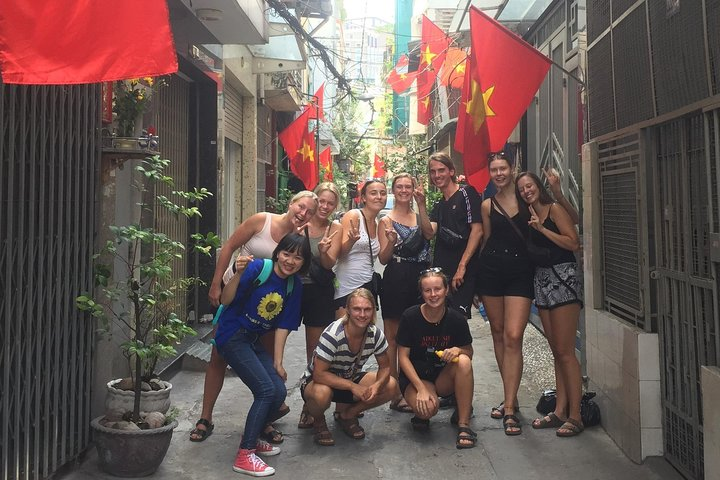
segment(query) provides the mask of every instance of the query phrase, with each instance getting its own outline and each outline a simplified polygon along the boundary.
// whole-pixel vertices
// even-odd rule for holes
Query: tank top
[[[504,215],[491,203],[490,217],[491,235],[482,251],[481,255],[507,255],[527,257],[527,251],[524,240],[520,237]],[[520,231],[527,234],[528,226],[519,213],[511,218]]]
[[[352,211],[358,213],[347,213],[356,215],[359,222],[359,229],[360,237],[345,256],[340,257],[335,267],[336,279],[335,299],[343,297],[372,279],[374,268],[370,260],[370,248],[372,248],[373,256],[376,258],[380,248],[379,242],[377,236],[371,239],[369,237],[362,216],[357,209]]]
[[[534,229],[530,229],[531,240],[535,245],[548,248],[551,252],[552,264],[555,265],[566,263],[577,262],[576,258],[573,252],[559,246],[540,232]],[[550,211],[548,214],[542,226],[555,233],[560,234],[559,228],[550,217]]]
[[[318,244],[322,239],[324,235],[316,237],[310,237],[308,238],[311,249],[311,254],[315,259],[319,259],[319,253]],[[313,283],[310,277],[309,273],[305,273],[305,274],[301,276],[302,282],[304,284],[308,284]]]
[[[271,258],[274,251],[278,244],[273,238],[271,234],[272,215],[268,213],[265,213],[265,222],[262,229],[251,237],[240,249],[240,255],[253,255],[255,259],[262,258]]]

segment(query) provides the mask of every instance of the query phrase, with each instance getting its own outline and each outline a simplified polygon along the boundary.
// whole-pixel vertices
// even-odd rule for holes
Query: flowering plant
[[[162,80],[157,81],[151,77],[145,77],[141,79],[132,79],[115,82],[113,104],[113,112],[117,114],[117,127],[116,132],[119,137],[131,137],[135,136],[135,125],[136,121],[145,110],[154,92],[157,87],[164,84]]]

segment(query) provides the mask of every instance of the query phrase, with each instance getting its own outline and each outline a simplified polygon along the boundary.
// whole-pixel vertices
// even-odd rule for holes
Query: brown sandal
[[[314,424],[314,418],[308,411],[305,406],[304,406],[301,412],[300,418],[298,424],[298,429],[306,429],[313,428]]]
[[[337,417],[337,421],[344,433],[350,437],[356,440],[360,440],[365,438],[365,434],[364,429],[360,426],[357,418],[345,419],[341,417]]]
[[[581,422],[569,417],[560,427],[556,432],[557,437],[573,437],[578,435],[584,430],[584,426]],[[566,431],[560,431],[564,429]]]
[[[532,423],[532,428],[536,429],[557,428],[561,427],[563,425],[564,421],[557,416],[554,412],[552,412],[543,417],[535,419]]]
[[[323,417],[322,421],[315,421],[312,426],[314,430],[314,441],[317,445],[322,446],[334,446],[335,444],[334,438],[329,430],[326,422]]]

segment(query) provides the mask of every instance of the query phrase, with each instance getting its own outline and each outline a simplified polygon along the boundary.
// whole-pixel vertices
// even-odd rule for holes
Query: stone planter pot
[[[173,431],[179,423],[175,420],[169,425],[156,429],[132,431],[125,431],[108,428],[101,425],[102,416],[92,420],[91,425],[94,435],[94,441],[98,454],[99,466],[101,470],[114,476],[123,477],[141,477],[153,474],[161,464],[168,450],[172,437]]]
[[[134,403],[134,391],[120,390],[113,386],[123,379],[116,379],[107,383],[107,391],[105,403],[106,412],[112,410],[117,410],[123,412],[133,411]],[[140,410],[146,412],[158,411],[164,414],[170,409],[170,393],[172,389],[172,384],[168,382],[160,381],[166,387],[162,390],[143,392],[141,394],[141,403]]]

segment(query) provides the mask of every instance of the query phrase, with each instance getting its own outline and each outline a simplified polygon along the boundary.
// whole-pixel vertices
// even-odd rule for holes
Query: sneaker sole
[[[262,472],[258,472],[246,470],[233,466],[233,470],[238,473],[240,473],[256,477],[261,477],[270,476],[274,474],[276,470],[272,469],[269,469]]]
[[[280,454],[281,453],[281,449],[277,448],[279,449],[273,450],[275,451],[261,452],[256,450],[256,455],[267,457],[275,456]]]

